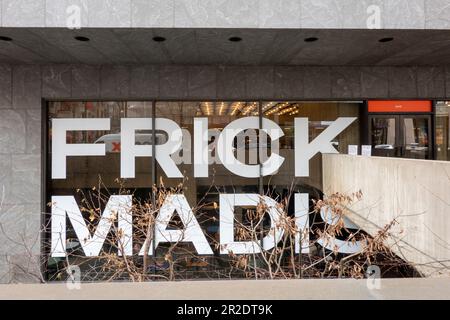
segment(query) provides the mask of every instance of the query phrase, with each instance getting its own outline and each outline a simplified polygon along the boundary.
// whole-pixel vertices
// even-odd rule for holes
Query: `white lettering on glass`
[[[132,215],[131,211],[132,203],[132,197],[129,195],[113,195],[109,200],[93,235],[91,235],[76,201],[73,196],[52,196],[51,217],[51,257],[66,257],[66,216],[68,217],[74,230],[80,244],[86,256],[90,257],[99,255],[108,234],[114,221],[117,220],[121,236],[119,239],[119,248],[123,248],[123,252],[119,250],[119,255],[123,254],[128,255],[132,255]]]
[[[66,160],[67,156],[105,156],[106,153],[104,144],[67,144],[67,131],[71,131],[110,130],[110,119],[52,119],[52,179],[66,179]]]
[[[261,141],[267,141],[260,138],[259,147],[254,134],[250,136],[252,140],[248,146],[249,150],[255,147],[260,149],[260,157],[262,164],[247,164],[242,161],[245,155],[239,157],[239,150],[235,153],[234,141],[241,133],[247,130],[254,132],[259,128],[259,117],[247,117],[235,120],[225,127],[221,133],[214,134],[215,141],[208,145],[208,140],[212,133],[207,129],[208,123],[206,118],[194,118],[194,177],[208,177],[208,165],[211,161],[212,156],[211,152],[215,151],[215,158],[231,172],[241,177],[254,178],[275,174],[283,164],[285,159],[277,153],[278,147],[278,140],[285,135],[280,127],[273,121],[262,118],[262,130],[271,140],[271,156],[261,156],[262,152],[267,152],[267,142],[261,147]],[[66,131],[110,130],[109,119],[53,119],[52,136],[52,179],[66,179],[66,156],[105,156],[105,144],[66,144]],[[334,121],[317,137],[313,141],[309,142],[308,118],[295,118],[295,176],[300,177],[309,176],[309,161],[316,153],[338,153],[331,141],[357,119],[353,117],[343,117]],[[156,130],[165,132],[168,138],[165,143],[155,145],[155,158],[168,178],[180,178],[184,177],[176,164],[190,157],[190,148],[182,149],[189,141],[184,141],[191,135],[183,134],[183,130],[171,119],[156,118]],[[121,147],[121,178],[135,178],[135,158],[140,157],[153,157],[152,144],[136,144],[137,131],[152,130],[152,118],[122,118],[121,123],[120,143]],[[247,149],[247,143],[238,143],[238,149]],[[183,154],[177,154],[181,149]]]
[[[152,119],[148,118],[121,118],[121,178],[135,178],[135,157],[152,157],[152,145],[135,145],[136,130],[152,130]],[[169,119],[157,118],[155,122],[156,126],[155,130],[167,132],[168,138],[167,143],[155,145],[155,159],[156,159],[168,178],[182,178],[183,176],[171,156],[179,150],[182,145],[182,139],[183,135],[181,129],[174,121]]]
[[[220,222],[220,254],[227,254],[231,251],[235,254],[246,254],[259,253],[262,249],[266,251],[274,248],[283,237],[284,231],[279,225],[283,212],[276,201],[270,197],[257,194],[220,194]],[[52,196],[51,239],[51,257],[66,257],[66,234],[67,230],[66,217],[68,217],[83,251],[87,257],[99,256],[109,232],[116,220],[120,234],[118,247],[123,248],[119,255],[132,255],[132,195],[121,196],[113,195],[109,200],[100,218],[93,235],[91,235],[76,201],[73,196]],[[161,243],[165,242],[174,243],[192,243],[199,255],[212,255],[213,252],[185,196],[181,194],[168,195],[158,213],[155,224],[155,249]],[[269,232],[261,241],[234,241],[234,234],[235,208],[240,206],[245,207],[257,207],[261,200],[270,218],[271,224]],[[309,253],[308,244],[309,240],[308,231],[309,226],[308,213],[308,194],[295,194],[295,216],[298,236],[295,237],[299,244],[295,248],[297,254],[301,244],[303,253]],[[175,212],[185,227],[181,229],[168,229],[169,224]],[[154,244],[150,242],[148,255],[152,254]],[[145,243],[138,254],[144,255]]]
[[[358,118],[353,117],[341,117],[332,123],[310,143],[309,140],[309,135],[308,118],[295,118],[295,177],[309,177],[309,160],[318,153],[339,153],[333,146],[331,141]]]
[[[157,248],[159,243],[164,242],[175,243],[192,242],[198,254],[202,255],[213,254],[208,242],[190,206],[189,205],[185,196],[181,194],[167,196],[157,216],[155,226],[155,247]],[[184,229],[171,230],[167,229],[174,213],[177,213],[184,226]],[[148,255],[151,255],[153,248],[153,243],[150,243]],[[144,244],[140,252],[140,255],[144,255],[144,248],[147,246]]]

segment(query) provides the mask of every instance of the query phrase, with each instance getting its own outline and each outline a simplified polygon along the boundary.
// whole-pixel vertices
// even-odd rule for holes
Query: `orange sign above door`
[[[399,100],[373,100],[368,102],[368,112],[374,112],[379,113],[386,112],[384,113],[405,112],[411,113],[420,112],[418,113],[425,112],[432,112],[432,101],[427,101],[419,100],[421,101]]]

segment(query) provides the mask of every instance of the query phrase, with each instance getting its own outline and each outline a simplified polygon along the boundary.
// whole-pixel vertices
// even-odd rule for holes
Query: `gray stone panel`
[[[426,18],[425,23],[425,27],[428,29],[450,29],[450,8],[448,0],[425,0],[425,14]]]
[[[71,98],[72,76],[72,69],[70,65],[50,65],[42,67],[42,96],[45,98]]]
[[[331,75],[329,67],[305,67],[304,78],[304,99],[327,99],[331,98]]]
[[[10,257],[15,256],[31,257],[40,253],[40,235],[39,233],[41,225],[40,221],[41,217],[40,205],[37,203],[32,203],[28,204],[5,204],[0,211],[0,224],[2,224],[3,228],[2,232],[0,232],[0,239],[2,246],[0,249],[0,254],[6,254]]]
[[[23,110],[1,109],[0,126],[0,154],[7,154],[26,153],[26,124],[25,111]]]
[[[258,0],[249,0],[245,1],[237,0],[175,0],[175,27],[208,27],[212,28],[216,27],[223,28],[258,28]]]
[[[301,27],[304,28],[330,29],[339,28],[362,29],[367,29],[370,25],[372,12],[370,6],[377,6],[381,15],[380,24],[379,28],[383,28],[384,12],[384,2],[381,0],[346,0],[342,1],[328,0],[301,0]]]
[[[11,281],[10,271],[10,267],[8,262],[8,258],[5,252],[0,251],[0,283],[3,284],[10,283]]]
[[[40,270],[40,255],[36,254],[31,255],[25,252],[20,254],[9,256],[10,267],[9,271],[10,275],[10,283],[41,283],[43,278]]]
[[[1,154],[0,152],[0,198],[5,199],[9,199],[9,195],[11,188],[10,189],[11,184],[12,168],[12,158],[10,154]],[[2,251],[1,247],[0,249],[0,253]],[[0,151],[2,151],[1,148]]]
[[[417,70],[417,77],[418,97],[424,97],[422,98],[432,97],[436,98],[441,97],[445,97],[445,67],[419,67]]]
[[[179,66],[164,66],[160,68],[160,92],[161,98],[187,98],[188,94],[188,76],[187,67]]]
[[[174,5],[174,0],[132,0],[131,7],[131,15],[132,27],[174,27],[174,12],[175,14]]]
[[[130,68],[130,96],[134,98],[155,98],[159,96],[159,68],[156,66],[135,66]]]
[[[275,67],[274,74],[274,94],[275,98],[279,98],[284,99],[289,98],[293,98],[295,99],[303,97],[304,87],[304,68],[295,66],[291,67],[287,66],[281,66]]]
[[[371,27],[370,22],[373,16],[372,6],[379,6],[381,23],[377,28],[416,29],[450,29],[448,0],[340,0],[217,0],[0,0],[0,24],[5,27],[54,27],[63,28],[67,27],[67,18],[72,13],[65,10],[72,4],[79,6],[81,11],[81,27],[146,28],[150,27],[165,28],[268,28],[361,29]]]
[[[347,98],[356,98],[361,97],[361,69],[357,67],[331,67],[332,83],[332,97],[340,99]]]
[[[361,98],[381,98],[388,97],[389,89],[389,84],[388,80],[389,76],[389,69],[386,67],[361,67]]]
[[[244,1],[240,0],[216,0],[215,15],[216,13],[216,26],[226,28],[258,28],[258,0],[248,0]]]
[[[100,95],[100,67],[96,66],[80,65],[72,68],[72,97],[80,99],[85,98],[98,98]]]
[[[385,1],[384,6],[385,14],[384,25],[386,29],[425,29],[425,0],[396,0],[394,1]]]
[[[216,68],[212,66],[189,66],[188,69],[188,94],[190,98],[196,99],[207,98],[211,99],[216,97],[217,93],[216,82]]]
[[[274,71],[273,67],[247,67],[245,71],[246,85],[246,94],[248,98],[256,98],[254,99],[263,98],[273,98],[274,94]]]
[[[217,26],[216,19],[215,0],[174,0],[174,26],[178,28],[185,27],[198,27]]]
[[[12,70],[11,66],[7,65],[0,65],[0,109],[3,108],[8,108],[12,106]]]
[[[103,98],[122,98],[126,99],[129,95],[130,79],[130,69],[126,66],[103,66],[101,69],[101,91],[100,96]]]
[[[21,204],[40,203],[41,177],[41,155],[37,154],[31,155],[32,154],[16,155],[12,154],[12,159],[12,197],[11,197],[14,204]]]
[[[300,28],[301,24],[299,17],[300,17],[300,0],[259,0],[259,19],[258,24],[260,28]]]
[[[30,109],[26,111],[26,153],[31,154],[40,155],[42,151],[42,145],[41,141],[42,133],[41,135],[42,123],[42,109]]]
[[[93,28],[98,27],[131,27],[131,0],[88,0],[88,15],[89,27]]]
[[[217,97],[220,99],[241,99],[246,97],[246,82],[245,69],[244,67],[230,66],[219,66],[217,72]]]
[[[22,65],[13,67],[13,91],[12,89],[13,97],[13,107],[17,109],[24,108],[41,108],[41,70],[40,66],[32,65]]]
[[[2,0],[2,27],[43,27],[45,23],[45,0]]]
[[[21,235],[24,235],[26,231],[25,228],[25,220],[28,215],[26,211],[29,205],[4,204],[0,213],[0,223],[2,226],[0,233],[0,238],[2,241],[2,246],[0,252],[4,253],[10,256],[17,254],[24,251],[23,243],[25,244],[21,238]]]
[[[394,98],[403,98],[416,97],[418,93],[417,90],[417,67],[389,67],[389,97]]]

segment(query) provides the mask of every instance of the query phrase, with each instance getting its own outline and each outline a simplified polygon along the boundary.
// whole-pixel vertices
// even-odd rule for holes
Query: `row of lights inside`
[[[87,42],[91,40],[87,37],[81,36],[75,36],[74,39],[81,42]],[[156,36],[151,39],[156,42],[162,42],[166,41],[166,37]],[[227,39],[231,42],[239,42],[243,40],[242,38],[237,36],[234,36]],[[386,37],[378,40],[381,43],[393,41],[395,39],[392,37]],[[319,40],[319,38],[315,37],[309,37],[304,39],[305,42],[315,42]],[[0,40],[9,42],[14,40],[12,38],[5,36],[0,36]]]
[[[224,102],[221,102],[215,106],[213,102],[204,102],[200,104],[200,109],[197,113],[198,116],[204,115],[209,116],[213,116],[217,111],[217,115],[222,116],[229,112],[229,116],[236,116],[238,112],[245,116],[251,115],[256,116],[258,115],[258,103],[256,102],[247,103],[243,102],[235,102],[230,105]],[[286,102],[280,104],[275,102],[270,102],[263,105],[262,112],[267,116],[274,115],[278,116],[285,115],[294,115],[299,113],[299,109],[300,105]]]

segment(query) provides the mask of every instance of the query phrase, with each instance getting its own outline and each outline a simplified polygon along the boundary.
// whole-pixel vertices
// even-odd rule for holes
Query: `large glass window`
[[[199,256],[191,243],[181,244],[174,249],[164,242],[158,244],[150,265],[153,273],[169,278],[167,264],[174,262],[172,272],[177,273],[177,278],[217,278],[229,276],[230,264],[227,257],[219,254],[219,194],[258,194],[263,193],[278,201],[294,192],[308,192],[311,198],[318,198],[322,188],[321,154],[316,155],[310,161],[308,177],[295,178],[294,169],[294,122],[296,117],[308,118],[308,133],[310,142],[318,136],[338,117],[358,117],[359,103],[267,101],[178,101],[138,102],[113,101],[109,102],[50,102],[48,108],[47,200],[50,204],[52,196],[73,196],[78,204],[82,205],[83,201],[101,202],[98,196],[100,190],[110,196],[126,190],[136,199],[145,201],[155,197],[155,192],[166,190],[184,195],[190,207],[195,209],[196,217],[212,249],[212,254]],[[67,131],[66,144],[105,144],[106,156],[66,156],[66,178],[52,179],[52,120],[57,119],[99,119],[109,119],[110,130],[87,130]],[[69,260],[64,257],[49,257],[50,228],[45,235],[48,280],[57,280],[64,277],[68,263],[80,266],[83,274],[82,280],[101,280],[113,276],[104,271],[102,259],[84,259],[82,245],[68,218],[68,223],[66,247],[72,254]],[[249,128],[237,131],[231,143],[233,157],[242,163],[249,165],[261,165],[274,151],[285,158],[283,165],[276,173],[264,177],[260,174],[252,177],[244,177],[230,172],[218,157],[217,148],[219,136],[231,122],[248,117]],[[138,155],[135,160],[135,178],[121,178],[122,119],[145,118],[143,126],[135,131],[134,142],[137,146],[149,145],[155,157]],[[333,144],[340,153],[346,153],[349,145],[359,145],[359,122],[355,121],[333,140]],[[158,159],[158,148],[177,138],[166,132],[172,123],[181,129],[182,143],[177,150],[172,150],[170,159]],[[207,171],[196,172],[196,159],[199,151],[195,149],[195,139],[206,130],[207,156]],[[236,207],[235,218],[244,229],[252,224],[252,207]],[[282,129],[284,136],[274,142],[264,131],[265,127],[261,116],[274,122]],[[137,240],[132,249],[133,257],[130,264],[143,264],[143,258],[138,255],[145,244]],[[92,217],[92,212],[88,210],[82,212],[86,224],[98,224],[98,220]],[[183,228],[183,222],[174,215],[169,225],[171,229]],[[235,231],[236,241],[251,240],[246,238],[245,232]],[[176,167],[168,170],[167,163],[173,161]],[[105,204],[98,204],[99,211],[105,210]],[[103,248],[105,254],[115,254],[107,248]],[[267,232],[264,221],[261,232]],[[289,212],[293,214],[293,208],[289,207]],[[50,220],[46,217],[47,227]]]

